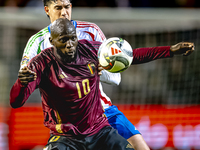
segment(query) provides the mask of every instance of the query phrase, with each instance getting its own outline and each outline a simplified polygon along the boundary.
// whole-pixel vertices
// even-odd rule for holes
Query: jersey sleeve
[[[160,46],[156,47],[152,47],[142,48],[133,49],[133,58],[132,65],[137,64],[139,64],[149,62],[157,59],[173,57],[173,53],[170,50],[170,46]]]
[[[20,65],[20,69],[27,65],[29,61],[43,50],[45,48],[42,48],[42,43],[43,43],[45,39],[44,40],[44,35],[48,33],[49,32],[47,27],[43,29],[34,35],[32,36],[31,37],[28,41],[25,48],[23,53],[22,58]]]
[[[37,77],[35,81],[29,82],[27,86],[23,86],[18,78],[12,87],[10,93],[10,104],[13,108],[17,108],[23,106],[25,102],[26,102],[29,97],[39,85],[41,78],[41,72],[42,72],[40,68],[41,65],[38,65],[38,62],[32,62],[32,59],[28,65],[29,66],[28,68],[32,71],[37,73]]]
[[[104,34],[100,28],[94,23],[81,21],[75,21],[76,25],[76,30],[79,34],[78,33],[78,38],[79,40],[84,39],[91,41],[95,41],[102,42],[106,40],[106,38]]]
[[[104,34],[100,28],[95,24],[93,25],[95,26],[97,33],[96,31],[95,41],[103,42],[107,39],[106,38]]]
[[[121,81],[121,74],[119,73],[111,73],[105,70],[102,70],[102,75],[100,76],[100,80],[101,82],[113,85],[119,85]]]

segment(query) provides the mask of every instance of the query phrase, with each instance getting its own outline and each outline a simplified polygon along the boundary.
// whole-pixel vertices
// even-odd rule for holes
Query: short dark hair
[[[58,0],[42,0],[44,5],[44,6],[48,6],[52,1],[55,2]],[[70,3],[72,3],[72,0],[69,0]]]

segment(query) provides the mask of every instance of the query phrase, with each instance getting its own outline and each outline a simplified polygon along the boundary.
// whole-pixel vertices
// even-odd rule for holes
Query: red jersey
[[[92,135],[96,133],[105,126],[109,126],[107,119],[103,115],[103,111],[100,100],[99,81],[99,77],[96,69],[98,65],[97,52],[101,42],[96,42],[84,40],[80,40],[77,49],[77,57],[75,61],[70,63],[64,64],[58,59],[56,57],[54,48],[49,48],[43,51],[29,62],[28,67],[31,70],[37,73],[37,79],[34,81],[29,83],[27,87],[23,89],[23,87],[18,79],[11,89],[10,98],[11,106],[15,108],[20,107],[24,104],[32,92],[37,88],[39,88],[41,93],[44,118],[44,125],[50,129],[52,134],[56,134],[74,137]],[[165,46],[163,47],[141,48],[133,50],[133,64],[143,63],[146,62],[161,58],[171,57],[170,46]]]
[[[29,62],[28,67],[31,70],[37,73],[37,79],[29,83],[25,90],[18,79],[11,90],[10,102],[13,107],[18,107],[22,106],[31,94],[36,88],[39,88],[41,94],[43,111],[44,115],[44,125],[50,129],[52,134],[69,136],[75,138],[92,135],[96,133],[105,126],[109,126],[107,119],[103,114],[104,112],[101,103],[100,99],[99,82],[99,76],[97,71],[98,65],[97,51],[101,43],[99,42],[91,42],[84,40],[80,40],[77,49],[77,55],[76,60],[70,63],[66,63],[64,64],[56,57],[54,47],[48,48],[35,57]]]

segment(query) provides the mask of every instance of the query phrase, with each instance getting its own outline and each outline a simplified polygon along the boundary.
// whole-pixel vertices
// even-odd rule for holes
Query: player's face
[[[61,18],[68,18],[66,19],[71,20],[71,17],[72,5],[69,0],[56,0],[58,1],[53,2],[55,1],[51,1],[51,3],[47,6],[44,7],[46,13],[50,18],[51,23],[55,21],[56,19]]]
[[[78,44],[78,40],[75,29],[73,28],[69,28],[67,29],[62,31],[62,33],[58,34],[54,37],[53,36],[52,44],[57,48],[57,52],[63,60],[70,61],[75,57],[76,52],[76,48]]]

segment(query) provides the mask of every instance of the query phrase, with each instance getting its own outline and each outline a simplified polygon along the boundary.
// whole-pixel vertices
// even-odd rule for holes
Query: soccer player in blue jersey
[[[10,93],[10,103],[13,108],[21,107],[36,88],[39,88],[41,94],[44,119],[44,125],[50,129],[51,136],[47,145],[43,150],[124,150],[134,150],[131,144],[124,138],[118,134],[117,130],[111,127],[107,119],[104,115],[104,111],[100,99],[99,83],[100,79],[97,69],[98,67],[98,62],[97,53],[98,49],[101,44],[100,42],[90,42],[86,40],[82,40],[78,41],[75,28],[68,19],[59,18],[52,24],[50,41],[53,46],[44,50],[32,59],[27,66],[22,69],[27,76],[19,76],[16,82],[13,86]]]

